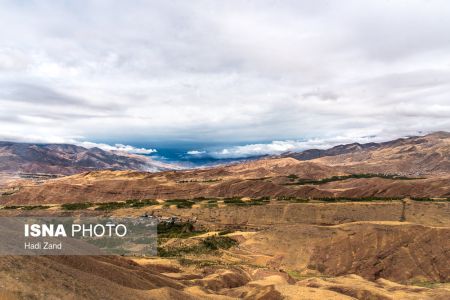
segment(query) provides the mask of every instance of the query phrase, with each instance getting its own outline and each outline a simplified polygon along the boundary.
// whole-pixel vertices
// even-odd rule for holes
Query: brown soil
[[[309,273],[316,271],[323,275],[336,276],[347,274],[357,274],[369,280],[381,278],[404,283],[413,280],[444,282],[450,281],[450,268],[448,262],[448,256],[450,252],[450,229],[446,227],[430,227],[400,222],[358,222],[333,226],[295,225],[287,226],[279,226],[262,231],[252,236],[240,245],[240,249],[267,256],[266,266],[299,271],[303,273]],[[260,257],[254,258],[257,262]]]
[[[237,246],[204,253],[189,253],[182,257],[158,258],[89,257],[85,256],[23,257],[0,256],[0,299],[274,299],[450,299],[450,202],[433,200],[413,201],[409,197],[450,197],[450,139],[448,134],[435,134],[364,147],[356,145],[335,149],[332,156],[326,156],[307,161],[300,161],[290,157],[265,159],[235,165],[196,170],[153,173],[130,171],[95,171],[40,182],[27,180],[14,181],[1,176],[0,204],[55,204],[51,209],[33,211],[0,209],[1,216],[32,214],[36,215],[105,214],[137,216],[150,211],[159,216],[178,216],[184,219],[196,220],[195,227],[210,231],[199,236],[161,240],[160,247],[181,247],[200,244],[202,240],[224,229],[237,230],[224,235],[237,241]],[[219,203],[217,208],[205,208],[200,201],[190,209],[163,206],[166,199],[205,197],[229,197],[234,196],[255,198],[269,195],[272,201],[256,206],[236,206]],[[105,212],[92,210],[78,211],[61,211],[60,203],[124,201],[130,199],[158,199],[159,204],[138,209],[129,208]],[[380,173],[401,174],[418,178],[411,180],[388,178],[355,178],[314,185],[293,184],[298,178],[315,180],[354,173]],[[351,198],[376,197],[399,197],[403,200],[384,201],[328,203],[311,200],[308,204],[274,200],[282,195],[300,198],[341,197]]]
[[[11,204],[59,203],[120,201],[130,199],[189,199],[197,197],[255,197],[270,196],[274,197],[287,196],[305,198],[348,197],[352,198],[371,197],[450,197],[450,176],[431,177],[422,179],[410,180],[401,180],[373,178],[350,179],[318,185],[286,185],[287,179],[285,175],[268,179],[263,177],[250,179],[243,179],[241,174],[228,175],[222,178],[206,177],[205,172],[217,171],[217,169],[204,171],[167,172],[159,173],[146,173],[130,171],[100,171],[87,173],[50,180],[43,183],[28,183],[20,182],[16,186],[5,189],[0,197],[0,203]],[[332,172],[329,176],[337,174]]]

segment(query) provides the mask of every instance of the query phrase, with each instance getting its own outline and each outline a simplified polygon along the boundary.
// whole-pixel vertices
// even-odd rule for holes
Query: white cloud
[[[117,151],[130,153],[139,154],[148,154],[155,153],[158,151],[155,149],[138,148],[128,145],[119,144],[111,145],[103,143],[83,142],[75,142],[75,144],[87,148],[95,148],[93,147],[99,148],[103,150],[110,151]]]
[[[188,151],[187,154],[189,155],[198,156],[202,155],[206,153],[206,151],[190,150],[192,151]]]
[[[0,28],[0,136],[42,137],[64,140],[82,136],[91,141],[101,140],[135,142],[184,140],[217,143],[243,143],[256,144],[261,141],[309,139],[313,137],[328,138],[340,135],[348,136],[357,131],[359,136],[374,135],[385,137],[412,134],[418,131],[450,130],[450,44],[447,31],[450,26],[450,2],[442,0],[380,1],[376,0],[314,1],[115,1],[1,1],[0,6],[0,20],[7,25]]]
[[[24,142],[35,143],[41,143],[45,144],[49,143],[60,144],[72,144],[86,148],[92,148],[96,147],[106,151],[117,151],[130,153],[137,154],[150,154],[158,152],[156,149],[135,147],[130,145],[118,144],[111,145],[104,143],[98,143],[86,141],[79,141],[83,137],[78,137],[62,138],[59,136],[53,136],[45,135],[43,136],[35,134],[23,135],[4,134],[0,133],[0,141]]]
[[[304,141],[293,140],[277,141],[273,141],[269,143],[250,144],[241,146],[235,146],[206,152],[205,155],[218,159],[237,158],[244,158],[267,155],[277,155],[288,152],[299,152],[310,149],[327,149],[337,145],[356,142],[361,143],[378,142],[383,141],[383,139],[375,136],[367,137],[362,137],[356,138],[352,136],[339,136],[326,139],[312,139]]]

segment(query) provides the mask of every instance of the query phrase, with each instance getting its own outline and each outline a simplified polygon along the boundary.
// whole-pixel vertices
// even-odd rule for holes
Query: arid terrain
[[[88,170],[79,169],[75,162],[67,172],[61,164],[41,160],[46,166],[34,165],[18,171],[33,173],[32,178],[4,173],[1,178],[0,216],[49,215],[135,216],[150,215],[159,219],[158,257],[80,256],[29,257],[9,256],[0,257],[0,298],[11,299],[450,299],[450,133],[439,132],[421,137],[414,137],[383,143],[341,145],[327,150],[312,150],[211,168],[150,173],[126,166],[111,170],[102,166]],[[9,165],[0,159],[1,165]]]
[[[121,170],[134,170],[157,171],[170,169],[174,167],[160,162],[155,161],[148,157],[139,155],[135,155],[120,151],[106,151],[99,148],[92,148],[88,149],[83,147],[69,144],[38,144],[7,142],[0,142],[0,173],[6,174],[33,175],[39,174],[54,175],[68,175],[86,171],[102,169]]]

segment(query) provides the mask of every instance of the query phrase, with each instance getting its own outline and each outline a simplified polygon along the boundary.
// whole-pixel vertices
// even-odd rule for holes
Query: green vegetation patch
[[[298,198],[294,196],[280,196],[276,198],[279,201],[286,201],[294,203],[308,203],[312,201],[327,202],[360,202],[383,201],[398,201],[403,199],[403,197],[374,197],[376,196],[362,197],[355,198],[347,197],[323,197],[319,198],[309,199]]]
[[[155,200],[147,199],[142,200],[136,199],[131,199],[124,202],[117,201],[119,202],[111,202],[99,203],[95,210],[106,211],[114,210],[118,209],[127,208],[139,208],[147,206],[157,205],[159,203]]]
[[[221,179],[211,179],[202,181],[201,182],[207,183],[218,182],[223,180]]]
[[[410,180],[423,179],[421,178],[416,178],[403,176],[399,175],[385,174],[378,174],[364,173],[362,174],[354,174],[339,176],[332,176],[332,177],[315,180],[316,179],[309,179],[297,178],[293,176],[293,174],[286,176],[291,181],[297,180],[294,182],[287,183],[284,185],[316,185],[325,184],[330,182],[341,181],[349,179],[372,178],[378,178],[396,180]]]
[[[231,229],[227,229],[222,231],[221,231],[217,234],[220,236],[226,235],[232,233],[236,231]]]
[[[291,174],[286,177],[291,181],[293,181],[299,178],[296,174]]]
[[[64,210],[83,210],[93,206],[93,204],[89,202],[80,202],[78,203],[70,203],[62,204],[61,207]]]
[[[267,180],[273,178],[269,176],[269,177],[252,178],[245,179],[247,180],[252,181],[262,181]]]
[[[413,280],[408,282],[409,285],[413,285],[423,287],[432,289],[437,288],[445,287],[450,283],[446,283],[431,281],[427,281]]]
[[[326,202],[361,202],[382,201],[396,201],[404,199],[401,197],[361,197],[357,198],[341,197],[325,197],[323,198],[316,198],[315,200]]]
[[[162,222],[157,225],[158,238],[186,238],[202,234],[207,231],[195,231],[192,222],[172,223],[168,223]]]
[[[218,206],[218,200],[216,199],[208,199],[206,203],[201,205],[203,206],[201,207],[205,208],[217,208]]]
[[[3,207],[3,209],[12,210],[18,209],[23,210],[37,210],[41,209],[42,210],[50,208],[52,206],[38,205],[28,206],[22,205],[18,206],[14,205],[9,205],[11,206],[7,206]]]
[[[210,236],[203,240],[199,244],[192,246],[186,246],[176,247],[170,248],[158,247],[158,255],[161,257],[174,257],[183,256],[191,254],[196,255],[211,253],[219,250],[220,249],[228,249],[238,244],[236,241],[228,237],[224,236]]]
[[[20,209],[24,206],[9,205],[11,206],[4,206],[3,209],[12,210],[16,209]]]
[[[309,201],[309,199],[300,198],[293,196],[280,196],[276,198],[279,201],[286,201],[294,203],[308,203]]]
[[[415,201],[424,202],[445,202],[450,201],[450,198],[438,198],[420,197],[411,197],[411,200]]]
[[[118,209],[125,208],[129,207],[129,204],[125,202],[108,202],[104,203],[100,203],[95,209],[95,210],[100,211],[107,211],[114,210]]]
[[[50,208],[50,206],[40,205],[35,205],[33,206],[24,206],[20,209],[25,210],[33,210],[46,209]]]
[[[139,208],[149,206],[157,205],[159,204],[158,201],[150,199],[146,199],[142,200],[127,200],[126,203],[132,208]]]
[[[2,192],[0,195],[1,196],[9,196],[14,194],[15,193],[17,192],[15,191],[5,191],[7,192]]]
[[[280,196],[275,199],[282,201],[287,201],[295,203],[307,203],[311,201],[311,200],[323,202],[360,202],[383,201],[399,201],[404,199],[406,197],[379,197],[373,196],[352,198],[350,197],[325,197],[310,199],[305,199],[297,198],[294,196]],[[431,202],[445,202],[450,201],[450,198],[429,198],[425,197],[419,198],[413,197],[410,199],[414,201]]]
[[[200,207],[205,208],[217,208],[218,206],[218,204],[216,203],[205,203],[207,204],[202,204],[202,206]]]
[[[202,246],[209,250],[228,249],[236,245],[237,245],[237,241],[231,238],[224,236],[220,236],[214,235],[216,236],[210,236],[203,240],[202,242]]]
[[[177,208],[192,208],[192,207],[196,202],[191,200],[181,199],[170,199],[165,201],[164,206],[169,207],[167,206],[176,205]]]
[[[178,260],[179,263],[184,266],[193,266],[191,265],[198,267],[207,267],[219,265],[220,263],[216,261],[200,259],[200,260],[189,259],[182,257],[178,258]]]

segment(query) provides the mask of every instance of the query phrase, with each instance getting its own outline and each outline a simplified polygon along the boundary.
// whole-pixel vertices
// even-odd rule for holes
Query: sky
[[[13,141],[71,143],[146,154],[156,153],[161,145],[185,144],[187,155],[231,158],[296,151],[311,147],[322,148],[341,143],[379,141],[440,130],[450,130],[450,1],[441,0],[305,1],[88,1],[78,0],[54,1],[0,0],[0,139]]]

